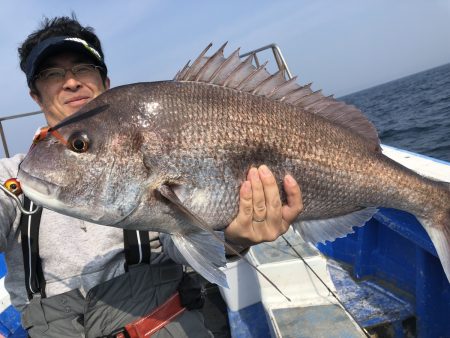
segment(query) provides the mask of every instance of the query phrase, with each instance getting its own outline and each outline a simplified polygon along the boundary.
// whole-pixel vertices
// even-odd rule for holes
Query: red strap
[[[125,328],[130,338],[145,338],[149,337],[172,321],[177,316],[182,313],[185,309],[181,304],[179,293],[177,292],[165,302],[155,309],[148,315],[136,321],[126,325]],[[120,338],[120,334],[116,337]]]
[[[36,134],[33,140],[33,144],[35,144],[46,137],[47,137],[48,133],[49,133],[59,140],[62,144],[67,145],[67,140],[58,132],[54,130],[53,130],[49,127],[45,127],[40,129],[39,133]]]

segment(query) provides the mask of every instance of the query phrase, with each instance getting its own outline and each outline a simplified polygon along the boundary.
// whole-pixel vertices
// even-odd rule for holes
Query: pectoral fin
[[[225,246],[224,234],[220,231],[215,231],[202,219],[187,208],[180,200],[173,190],[169,185],[164,184],[157,189],[161,195],[171,202],[174,207],[183,214],[186,223],[184,228],[189,229],[186,233],[180,233],[172,234],[172,239],[177,248],[192,268],[193,268],[211,283],[215,283],[221,286],[228,287],[225,275],[219,268],[226,265],[225,251],[224,244]],[[197,228],[197,231],[191,230]]]
[[[218,267],[224,267],[226,264],[224,245],[208,232],[201,231],[199,232],[191,233],[188,235],[175,234],[171,235],[173,241],[180,252],[192,268],[195,270],[210,282],[228,288],[228,285],[225,274]],[[218,231],[215,236],[221,237],[224,242],[224,233]]]
[[[193,225],[198,228],[215,236],[215,233],[211,227],[203,220],[186,207],[180,200],[176,194],[170,186],[166,184],[163,184],[156,189],[160,194],[168,200],[181,212],[189,219],[191,220]],[[220,237],[216,239],[222,240]]]
[[[172,234],[172,238],[177,248],[191,266],[194,269],[209,281],[224,287],[228,287],[225,275],[219,268],[226,265],[225,251],[225,247],[238,256],[243,259],[274,287],[278,291],[288,300],[290,300],[270,279],[246,258],[239,253],[230,245],[225,242],[224,233],[220,231],[215,231],[202,219],[187,208],[180,200],[173,190],[169,185],[163,184],[157,190],[187,217],[184,218],[190,224],[185,227],[191,229],[196,226],[199,230],[188,232],[184,234]]]

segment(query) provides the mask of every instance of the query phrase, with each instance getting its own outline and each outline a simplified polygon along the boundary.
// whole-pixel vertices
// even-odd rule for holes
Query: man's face
[[[71,115],[100,94],[109,88],[110,83],[108,77],[104,84],[98,69],[88,76],[81,79],[76,77],[71,71],[67,71],[64,78],[59,81],[54,81],[38,78],[35,81],[36,92],[31,91],[30,94],[35,102],[39,105],[41,109],[44,113],[49,126],[55,125],[66,117]],[[70,69],[74,66],[79,64],[92,63],[89,59],[77,54],[68,52],[64,52],[50,57],[41,64],[40,70],[56,67]]]

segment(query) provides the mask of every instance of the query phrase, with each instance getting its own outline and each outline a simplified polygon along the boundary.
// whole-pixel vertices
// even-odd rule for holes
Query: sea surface
[[[418,73],[339,98],[340,100],[353,104],[362,110],[375,125],[378,131],[382,143],[388,145],[412,151],[450,162],[450,63],[442,66]]]

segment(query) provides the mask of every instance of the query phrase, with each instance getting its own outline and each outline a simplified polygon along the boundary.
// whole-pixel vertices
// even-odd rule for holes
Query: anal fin
[[[379,210],[376,208],[371,207],[359,210],[346,215],[339,216],[334,218],[314,220],[302,221],[293,225],[294,229],[301,235],[304,240],[316,244],[320,242],[325,244],[325,241],[332,241],[338,238],[344,237],[348,234],[354,232],[353,228],[362,226]]]

